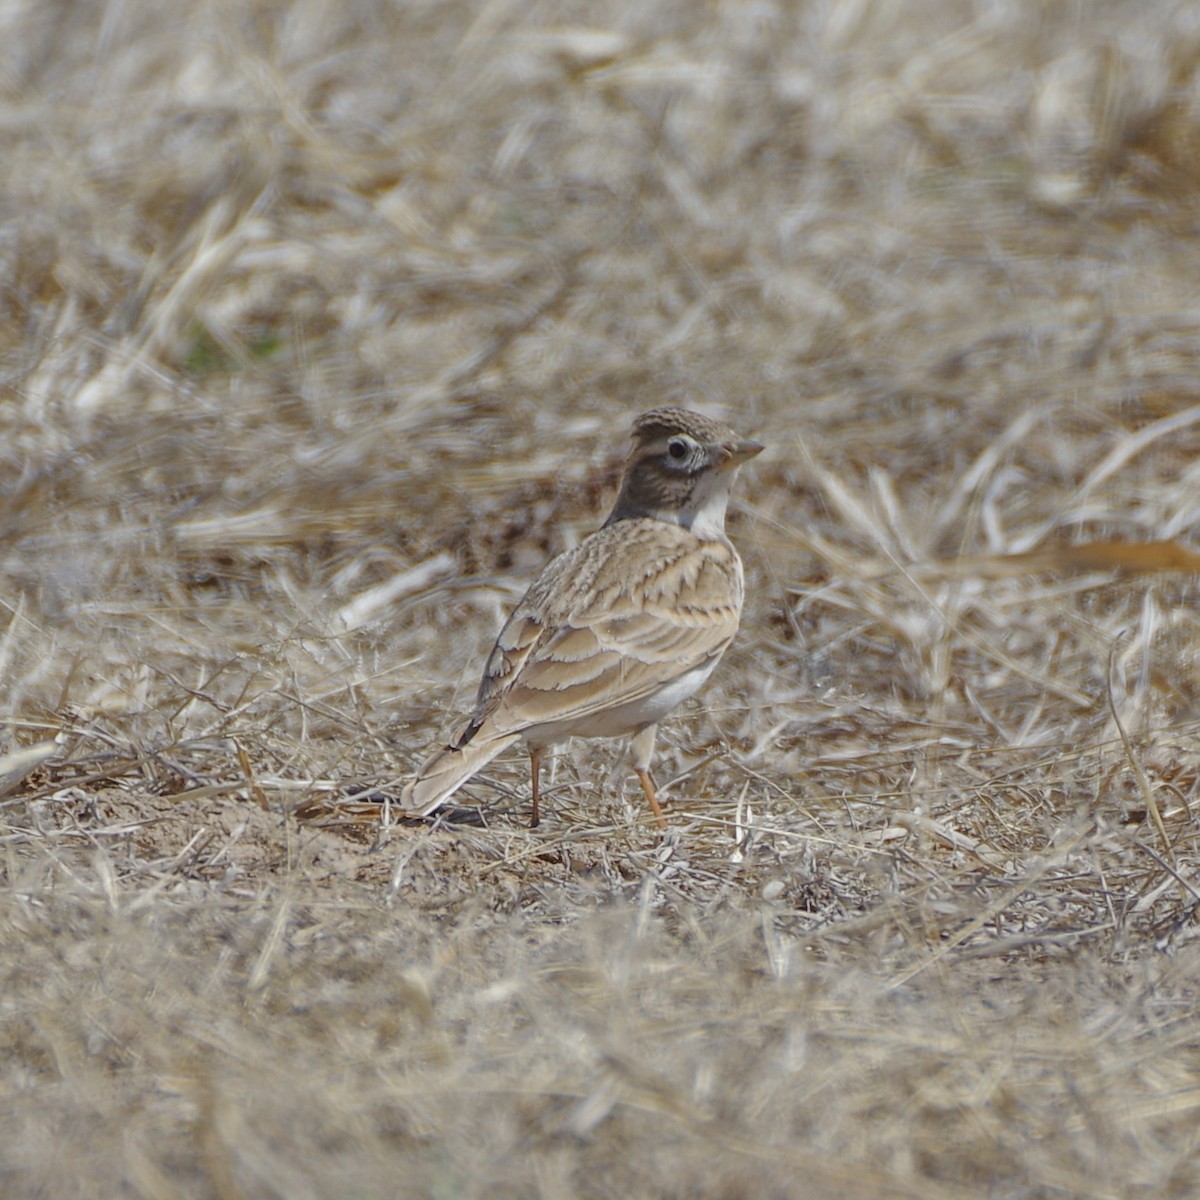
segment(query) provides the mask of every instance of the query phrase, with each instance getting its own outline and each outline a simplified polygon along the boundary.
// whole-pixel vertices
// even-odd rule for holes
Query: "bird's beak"
[[[720,471],[732,470],[762,452],[764,448],[762,444],[748,439],[737,443],[727,444],[723,447],[726,456],[719,466]]]

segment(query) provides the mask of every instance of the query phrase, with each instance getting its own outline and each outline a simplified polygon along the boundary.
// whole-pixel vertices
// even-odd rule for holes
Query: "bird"
[[[570,737],[632,737],[634,771],[658,827],[667,828],[650,770],[659,722],[707,681],[738,629],[744,596],[743,565],[724,528],[728,497],[740,466],[763,451],[760,443],[740,437],[730,426],[681,407],[659,407],[643,413],[633,421],[631,445],[613,510],[600,528],[548,563],[503,626],[486,662],[472,715],[455,737],[425,760],[401,792],[401,806],[409,818],[431,815],[474,775],[511,746],[524,741],[531,758],[531,829],[540,822],[540,770],[547,748]]]

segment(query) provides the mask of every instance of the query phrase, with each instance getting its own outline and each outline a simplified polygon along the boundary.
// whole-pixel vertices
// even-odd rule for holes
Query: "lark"
[[[743,565],[724,529],[727,503],[739,467],[764,449],[726,425],[682,408],[658,408],[640,415],[633,424],[632,443],[615,506],[602,527],[547,565],[504,625],[487,660],[472,717],[452,741],[432,754],[402,791],[402,803],[409,816],[430,815],[481,769],[514,744],[524,741],[531,758],[531,828],[540,824],[540,764],[548,748],[570,737],[632,737],[634,770],[658,827],[667,828],[650,770],[659,722],[705,683],[737,632],[744,598]]]

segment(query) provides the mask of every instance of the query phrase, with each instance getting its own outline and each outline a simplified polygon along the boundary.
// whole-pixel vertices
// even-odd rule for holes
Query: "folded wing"
[[[456,744],[465,745],[486,725],[488,737],[520,732],[538,725],[573,721],[643,700],[680,678],[718,659],[736,633],[743,593],[741,566],[731,546],[721,541],[701,541],[688,531],[649,521],[636,521],[612,537],[609,526],[554,562],[521,602],[501,632],[487,664],[473,718]],[[552,603],[553,596],[573,598],[568,605]],[[656,553],[647,556],[647,541]]]

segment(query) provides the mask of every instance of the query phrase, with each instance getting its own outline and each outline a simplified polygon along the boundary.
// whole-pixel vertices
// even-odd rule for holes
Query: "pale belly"
[[[546,746],[573,736],[590,738],[620,736],[630,734],[657,723],[702,686],[717,665],[718,656],[678,677],[651,694],[634,701],[575,720],[541,724],[524,735],[529,745]]]

